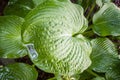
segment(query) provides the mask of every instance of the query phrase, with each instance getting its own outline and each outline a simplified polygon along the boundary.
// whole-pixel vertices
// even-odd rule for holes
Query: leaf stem
[[[91,70],[86,70],[86,71],[96,77],[98,77],[100,76]]]
[[[82,34],[87,37],[91,37],[95,35],[93,31],[91,30],[89,31],[87,31]]]
[[[90,10],[88,16],[87,14],[87,18],[88,20],[93,11],[96,5],[95,2],[94,2]]]

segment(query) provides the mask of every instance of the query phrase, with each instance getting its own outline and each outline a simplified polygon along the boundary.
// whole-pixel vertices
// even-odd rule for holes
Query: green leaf
[[[92,45],[92,50],[93,48],[91,56],[92,64],[90,68],[97,72],[105,72],[111,68],[114,63],[115,60],[118,59],[118,54],[114,44],[108,39],[106,38],[96,38],[98,39],[94,39],[91,41]]]
[[[37,6],[42,3],[48,0],[33,0],[34,4]]]
[[[33,1],[31,0],[9,0],[8,4],[4,11],[4,14],[7,15],[16,15],[21,17],[25,17],[28,13],[30,11],[35,7],[33,6],[35,6]]]
[[[112,3],[107,3],[94,15],[93,20],[93,25],[94,23],[93,31],[100,36],[106,36],[111,35],[116,36],[120,36],[120,8],[119,8]]]
[[[97,77],[95,78],[91,79],[93,80],[105,80],[105,78],[103,77]]]
[[[80,74],[80,79],[78,80],[91,80],[94,76],[93,75],[89,73],[85,70],[84,72]]]
[[[119,68],[120,63],[120,59],[115,61],[114,62],[112,66],[108,71],[107,69],[106,76],[107,80],[120,80],[120,66]]]
[[[92,64],[90,68],[91,69],[97,72],[100,72],[105,73],[106,77],[107,80],[119,80],[120,78],[120,68],[119,70],[120,59],[118,58],[118,54],[114,44],[108,39],[106,38],[96,38],[98,39],[94,39],[91,41],[93,49],[92,52],[91,56],[92,62]]]
[[[37,80],[38,74],[35,68],[27,64],[21,63],[13,63],[15,64],[10,64],[6,66],[0,68],[0,79],[3,80]]]
[[[82,37],[82,33],[86,30],[87,26],[88,23],[83,14],[83,9],[79,6],[74,4],[69,1],[65,1],[61,2],[62,1],[54,0],[55,1],[49,0],[51,1],[46,1],[46,2],[42,4],[37,7],[26,16],[26,21],[24,24],[22,32],[23,32],[23,36],[24,42],[25,42],[29,52],[31,59],[34,63],[38,67],[43,70],[50,73],[58,74],[62,75],[69,76],[82,72],[90,66],[91,62],[91,61],[89,57],[92,49],[90,44],[88,40],[83,36]]]
[[[21,25],[22,25],[24,21],[25,20],[21,18],[16,16],[0,16],[0,57],[5,58],[17,58],[25,56],[27,54],[26,47],[25,49],[23,42],[22,44],[21,33]]]
[[[49,1],[47,0],[33,0],[34,4],[37,6],[43,3],[44,2]],[[60,1],[71,1],[69,0],[57,0]]]

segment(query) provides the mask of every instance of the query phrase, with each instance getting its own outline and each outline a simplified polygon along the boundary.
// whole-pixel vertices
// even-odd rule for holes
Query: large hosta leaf
[[[28,14],[29,11],[34,8],[35,5],[34,4],[33,0],[9,0],[8,4],[4,11],[4,14],[7,15],[15,15],[23,17],[27,14]]]
[[[83,33],[87,27],[87,22],[84,16],[83,15],[83,9],[79,6],[72,3],[68,0],[61,1],[59,0],[50,0],[40,5],[28,14],[26,18],[26,22],[24,24],[23,30],[21,30],[25,33],[23,34],[24,42],[26,42],[28,50],[30,54],[31,59],[34,63],[36,65],[41,69],[47,72],[58,74],[63,75],[61,74],[68,75],[72,75],[76,73],[80,73],[82,72],[90,66],[91,62],[89,56],[91,52],[91,46],[88,40],[79,33]]]
[[[24,21],[25,20],[21,18],[16,16],[1,16],[0,19],[0,57],[5,58],[16,58],[25,56],[27,52],[25,49],[24,45],[21,40],[21,26]]]
[[[106,38],[96,38],[98,39],[94,39],[91,41],[93,49],[92,52],[91,56],[92,62],[91,69],[95,70],[93,71],[101,72],[105,72],[110,69],[111,69],[111,67],[115,64],[113,63],[117,60],[115,59],[118,59],[118,56],[117,51],[114,44],[108,39]]]
[[[0,67],[0,80],[37,80],[38,73],[37,72],[34,67],[30,66],[30,65],[22,63],[16,63],[14,64],[10,64],[6,66],[2,67]]]
[[[93,20],[93,25],[94,23],[93,31],[97,34],[101,36],[113,35],[114,36],[120,36],[120,8],[119,8],[112,3],[107,3],[94,15]]]

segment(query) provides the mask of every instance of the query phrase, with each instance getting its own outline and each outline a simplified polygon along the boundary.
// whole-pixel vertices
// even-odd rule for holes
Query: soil
[[[0,15],[3,15],[3,11],[8,2],[8,0],[0,0]]]

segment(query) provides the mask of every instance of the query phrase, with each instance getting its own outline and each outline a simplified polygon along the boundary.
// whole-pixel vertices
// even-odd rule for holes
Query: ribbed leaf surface
[[[111,68],[106,72],[106,79],[109,80],[120,80],[120,66],[119,68],[120,63],[120,59],[115,61],[114,61]]]
[[[93,25],[94,23],[93,31],[97,34],[101,36],[106,36],[111,35],[116,36],[120,36],[120,9],[112,3],[107,3],[94,15],[93,20]]]
[[[81,35],[82,34],[76,35],[79,33],[83,33],[87,27],[87,22],[84,16],[83,15],[83,9],[79,6],[72,3],[66,0],[66,1],[61,2],[58,0],[49,0],[40,5],[28,14],[26,18],[26,23],[24,23],[24,28],[22,31],[24,32],[23,37],[25,42],[33,44],[27,46],[32,60],[39,68],[47,72],[58,74],[71,75],[82,72],[89,66],[90,66],[91,62],[89,56],[91,52],[91,46],[88,40]],[[33,46],[33,45],[34,45],[34,49]],[[37,53],[38,51],[38,55]]]
[[[112,65],[113,67],[114,61],[116,61],[117,58],[118,60],[118,54],[114,44],[108,39],[106,38],[96,38],[98,39],[94,39],[91,41],[93,49],[92,52],[91,56],[92,62],[92,64],[90,68],[91,68],[95,71],[100,72],[105,72],[110,69],[111,69]]]
[[[38,73],[37,72],[34,67],[31,66],[27,64],[21,63],[17,63],[13,64],[10,64],[4,67],[0,68],[0,80],[37,80]]]
[[[21,41],[21,26],[24,21],[22,18],[15,16],[1,16],[0,19],[0,57],[5,58],[16,58],[25,56],[27,53],[27,51],[26,51],[24,46],[22,42]]]

